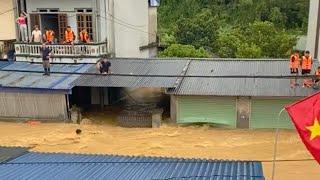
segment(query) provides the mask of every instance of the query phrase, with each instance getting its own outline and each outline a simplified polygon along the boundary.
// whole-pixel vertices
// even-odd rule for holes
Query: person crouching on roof
[[[299,73],[300,59],[299,51],[297,49],[294,54],[291,55],[289,65],[290,67],[290,71],[291,75],[296,75],[296,77]],[[292,78],[291,80],[290,78],[290,82],[291,88],[295,88],[293,87],[298,86],[297,80],[296,78]]]
[[[105,56],[97,62],[97,68],[101,74],[111,74],[111,68],[110,70],[111,64],[111,62],[107,60],[107,57]]]

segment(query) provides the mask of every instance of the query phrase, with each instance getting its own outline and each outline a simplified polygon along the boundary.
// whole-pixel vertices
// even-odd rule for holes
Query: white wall
[[[38,8],[59,8],[61,12],[62,11],[74,11],[75,8],[92,8],[94,3],[94,0],[26,0],[27,12],[37,11]]]
[[[5,12],[9,10],[12,10],[4,14],[0,15],[0,40],[7,40],[16,39],[15,22],[13,6],[13,1],[11,0],[0,0],[0,12]]]
[[[148,26],[148,0],[114,0],[114,17],[118,19],[114,19],[115,44],[115,49],[116,57],[138,57],[145,58],[149,57],[149,50],[140,51],[139,47],[141,46],[148,45],[149,41]]]

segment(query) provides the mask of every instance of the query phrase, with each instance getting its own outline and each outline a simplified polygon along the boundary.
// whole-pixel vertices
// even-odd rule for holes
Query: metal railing
[[[97,57],[108,54],[108,47],[106,41],[101,43],[77,44],[70,45],[62,44],[57,44],[47,45],[48,48],[52,50],[53,56],[54,57]],[[42,46],[41,44],[29,43],[15,43],[15,50],[16,56],[26,56],[41,57],[41,52]]]

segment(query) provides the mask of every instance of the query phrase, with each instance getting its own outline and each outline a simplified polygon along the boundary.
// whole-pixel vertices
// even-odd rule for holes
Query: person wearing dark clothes
[[[43,63],[44,73],[43,75],[51,76],[50,75],[50,58],[52,50],[47,47],[46,44],[43,44],[42,47],[42,57]]]
[[[100,73],[103,74],[110,74],[111,70],[110,72],[111,63],[106,59],[102,59],[100,63],[101,63],[100,68]]]

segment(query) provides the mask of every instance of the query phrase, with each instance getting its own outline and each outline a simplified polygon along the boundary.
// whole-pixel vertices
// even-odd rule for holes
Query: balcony
[[[79,44],[70,45],[60,44],[47,45],[52,51],[53,55],[51,59],[52,63],[95,63],[101,56],[109,54],[108,50],[108,46],[106,42],[100,42],[102,43]],[[38,62],[42,62],[42,58],[41,51],[42,45],[37,43],[15,43],[15,53],[17,61]]]

